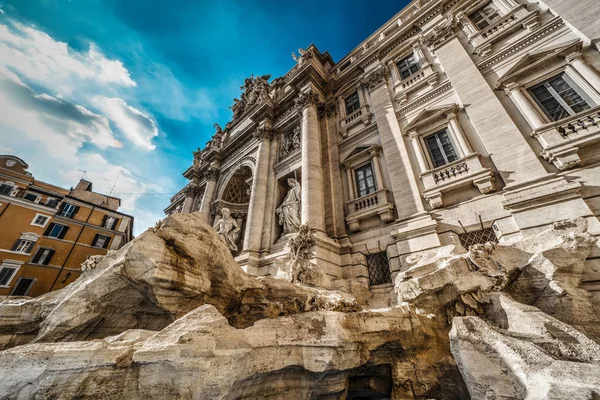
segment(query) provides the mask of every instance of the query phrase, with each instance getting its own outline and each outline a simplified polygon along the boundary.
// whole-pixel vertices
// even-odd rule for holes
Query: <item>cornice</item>
[[[404,114],[424,104],[452,88],[452,86],[449,80],[446,80],[430,91],[402,107],[395,111],[397,116]]]
[[[492,66],[514,54],[533,43],[541,39],[549,34],[565,25],[564,21],[561,17],[557,16],[535,31],[514,43],[500,49],[478,63],[477,64],[478,69],[482,71]]]
[[[367,140],[375,136],[377,136],[378,130],[377,124],[374,122],[364,129],[350,136],[339,143],[339,152],[341,153],[349,149],[354,147],[358,144]]]

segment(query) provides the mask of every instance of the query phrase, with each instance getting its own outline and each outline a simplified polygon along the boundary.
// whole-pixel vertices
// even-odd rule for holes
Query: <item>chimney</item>
[[[89,181],[82,179],[81,179],[77,185],[75,189],[77,190],[92,191],[92,183]]]

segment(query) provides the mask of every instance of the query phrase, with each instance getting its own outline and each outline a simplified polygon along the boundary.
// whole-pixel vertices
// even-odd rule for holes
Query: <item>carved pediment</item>
[[[582,47],[582,42],[578,39],[546,48],[526,54],[499,79],[496,86],[497,89],[503,88],[507,84],[517,80],[520,76],[525,75],[539,67],[547,65],[551,61],[556,58],[563,58],[570,54],[580,51]]]
[[[452,104],[450,105],[446,105],[434,107],[427,108],[421,111],[404,129],[405,134],[408,134],[408,132],[417,130],[419,127],[424,125],[438,118],[454,113],[458,110],[458,104]]]

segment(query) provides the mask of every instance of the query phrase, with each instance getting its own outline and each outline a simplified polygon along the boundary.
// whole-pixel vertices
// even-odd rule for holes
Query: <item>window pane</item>
[[[13,188],[13,186],[5,184],[0,184],[0,194],[5,195],[9,195]]]
[[[0,270],[0,285],[2,286],[6,286],[9,282],[16,270],[15,268],[2,267]]]
[[[421,67],[418,61],[415,58],[413,53],[411,55],[399,61],[397,64],[398,69],[403,80],[407,78],[419,70]]]
[[[347,116],[360,108],[359,97],[358,99],[358,94],[359,93],[355,92],[349,96],[345,99],[346,111]]]
[[[564,73],[544,82],[530,89],[530,92],[537,102],[548,116],[554,121],[557,121],[580,112],[591,107],[564,78]]]
[[[445,164],[445,161],[441,150],[437,142],[435,134],[426,138],[426,142],[429,150],[432,157],[432,161],[435,168]]]
[[[53,237],[58,237],[60,234],[63,228],[63,226],[61,225],[55,225],[52,229],[48,235],[48,236]]]
[[[448,135],[446,131],[439,133],[439,138],[442,145],[443,151],[445,155],[448,162],[456,161],[458,158]]]
[[[14,296],[23,296],[27,294],[30,288],[34,281],[33,279],[27,278],[22,278],[17,285],[14,290],[12,294]]]

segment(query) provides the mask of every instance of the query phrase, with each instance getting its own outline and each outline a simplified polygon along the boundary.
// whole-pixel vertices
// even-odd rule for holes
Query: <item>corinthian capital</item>
[[[273,139],[276,133],[277,132],[273,129],[267,126],[264,126],[260,127],[255,131],[251,134],[258,140],[261,141],[265,140],[269,140],[269,141]]]
[[[215,167],[211,166],[210,166],[204,173],[205,178],[209,181],[215,181],[218,179],[219,175],[219,169]]]
[[[363,85],[373,88],[378,86],[386,82],[387,74],[390,68],[386,65],[381,65],[380,67],[366,75],[361,81]]]
[[[295,100],[296,107],[299,112],[302,112],[306,107],[316,105],[322,101],[318,93],[312,89],[307,90],[309,91],[301,92]]]

